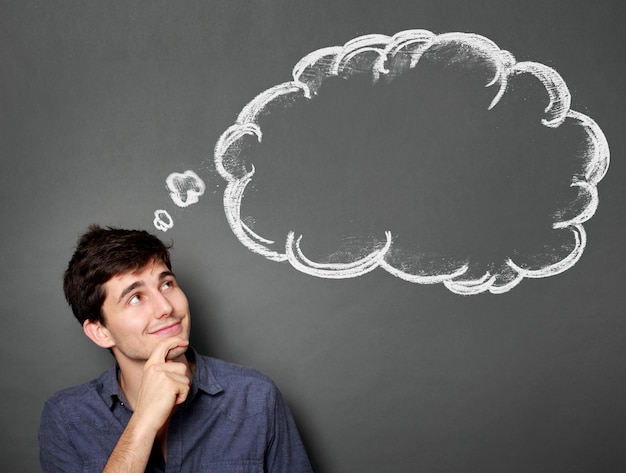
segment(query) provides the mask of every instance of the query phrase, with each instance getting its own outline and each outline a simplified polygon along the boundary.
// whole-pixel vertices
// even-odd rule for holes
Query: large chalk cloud
[[[322,278],[350,278],[380,268],[405,281],[424,284],[441,283],[457,294],[505,293],[527,278],[540,278],[559,274],[577,264],[588,241],[583,224],[594,215],[599,203],[597,185],[609,167],[609,147],[601,130],[591,118],[571,109],[571,95],[563,79],[553,68],[535,62],[519,61],[485,37],[466,33],[435,34],[425,30],[411,30],[392,35],[363,35],[341,46],[325,48],[310,53],[294,66],[291,80],[265,90],[247,104],[216,144],[214,157],[217,170],[227,183],[223,199],[225,213],[232,231],[246,248],[272,261],[286,261],[299,271]],[[269,210],[255,207],[261,200]],[[313,216],[311,209],[319,210],[322,217]]]

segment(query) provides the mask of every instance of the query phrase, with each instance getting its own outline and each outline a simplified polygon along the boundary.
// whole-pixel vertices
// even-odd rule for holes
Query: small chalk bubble
[[[165,210],[157,210],[153,213],[155,217],[153,221],[154,226],[159,230],[165,232],[170,229],[174,226],[174,222],[169,213]]]

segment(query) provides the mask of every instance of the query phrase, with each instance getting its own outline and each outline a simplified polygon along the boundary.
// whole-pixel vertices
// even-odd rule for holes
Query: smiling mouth
[[[150,334],[155,335],[169,335],[177,333],[180,330],[181,324],[180,322],[176,322],[176,323],[168,325],[153,331],[149,332]]]

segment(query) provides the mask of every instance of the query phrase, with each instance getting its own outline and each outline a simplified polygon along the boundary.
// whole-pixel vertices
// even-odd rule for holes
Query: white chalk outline
[[[154,212],[154,217],[153,223],[156,228],[161,231],[165,232],[170,229],[173,228],[174,224],[173,220],[169,213],[166,210],[160,209]],[[167,221],[163,220],[167,217]]]
[[[259,94],[243,108],[234,124],[222,134],[215,146],[214,158],[217,171],[227,182],[223,200],[225,212],[229,225],[240,242],[251,251],[274,261],[287,261],[295,268],[307,274],[325,278],[347,278],[359,276],[378,267],[403,280],[423,284],[443,283],[451,292],[464,295],[476,294],[487,291],[501,295],[516,286],[525,278],[542,278],[561,273],[572,267],[580,258],[586,245],[586,234],[582,224],[594,215],[598,205],[597,185],[609,168],[610,155],[608,143],[600,127],[588,116],[570,109],[571,95],[564,80],[554,69],[536,62],[517,62],[511,53],[501,49],[492,41],[480,35],[468,33],[446,33],[438,35],[423,29],[401,31],[392,37],[376,34],[357,37],[344,45],[319,49],[307,55],[297,63],[292,72],[293,80],[275,86]],[[500,85],[488,109],[494,109],[505,93],[511,76],[527,73],[539,80],[547,91],[549,100],[542,123],[546,127],[557,128],[568,119],[583,127],[587,135],[588,149],[585,172],[582,178],[574,177],[571,185],[586,195],[586,205],[577,215],[567,220],[553,222],[553,229],[570,229],[574,241],[573,248],[559,261],[543,267],[533,268],[524,267],[508,258],[497,273],[487,272],[479,277],[469,277],[469,263],[460,263],[454,269],[427,274],[413,274],[392,265],[385,257],[393,244],[392,232],[385,231],[385,243],[366,256],[352,262],[327,264],[313,262],[303,254],[300,248],[301,235],[296,238],[292,230],[286,235],[284,251],[275,249],[275,242],[257,234],[243,222],[240,214],[243,195],[255,172],[254,168],[236,173],[229,172],[225,163],[233,163],[232,154],[237,155],[240,140],[252,135],[261,143],[262,133],[256,119],[272,102],[292,95],[311,99],[318,91],[323,81],[332,76],[347,77],[353,74],[371,73],[374,83],[389,74],[399,75],[416,66],[424,53],[434,46],[444,44],[461,44],[484,56],[495,68],[494,76],[485,86]],[[389,66],[397,57],[400,61],[397,70],[390,70]]]
[[[186,207],[198,202],[200,197],[204,194],[206,186],[202,179],[192,170],[188,170],[182,173],[171,173],[166,179],[166,186],[170,192],[170,196],[174,203],[180,207]],[[186,200],[182,199],[180,190],[176,187],[176,181],[181,178],[184,182],[187,179],[192,179],[198,187],[198,189],[185,189]]]

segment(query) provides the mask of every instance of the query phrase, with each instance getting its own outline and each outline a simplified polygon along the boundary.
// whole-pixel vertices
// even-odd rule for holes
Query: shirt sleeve
[[[265,468],[268,473],[312,473],[312,468],[292,415],[286,403],[279,390],[275,389],[275,403],[273,413],[274,417],[271,421],[273,424],[273,435],[271,439],[266,453]]]
[[[44,473],[60,472],[69,473],[80,473],[82,470],[82,460],[73,447],[72,443],[67,435],[67,429],[64,427],[63,414],[49,401],[44,404],[41,416],[39,432],[39,437],[40,465]]]

